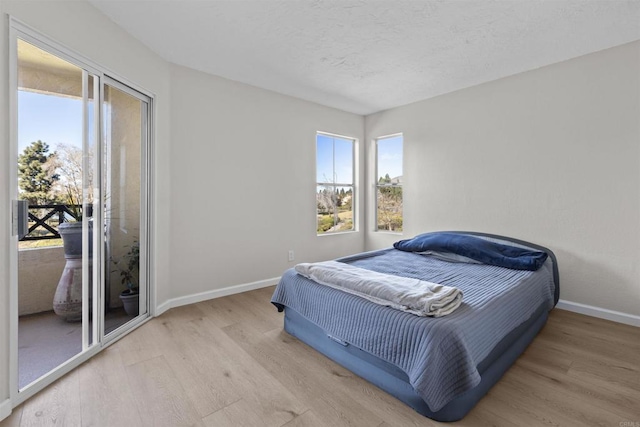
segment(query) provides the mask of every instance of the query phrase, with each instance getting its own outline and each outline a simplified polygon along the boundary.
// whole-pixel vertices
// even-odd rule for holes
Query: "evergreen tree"
[[[54,169],[50,161],[55,157],[55,153],[49,153],[49,145],[39,140],[32,143],[24,149],[23,153],[19,155],[18,160],[19,186],[21,191],[20,198],[29,202],[29,204],[46,204],[52,201],[54,197],[51,193],[52,186],[59,178]]]

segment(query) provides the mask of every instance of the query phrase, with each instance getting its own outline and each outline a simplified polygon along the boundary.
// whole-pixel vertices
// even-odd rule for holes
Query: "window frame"
[[[402,140],[402,177],[404,174],[404,136],[402,132],[390,134],[377,137],[373,139],[374,149],[374,158],[373,197],[374,232],[378,233],[389,234],[402,235],[404,228],[404,211],[402,216],[403,224],[403,229],[400,231],[394,231],[379,229],[378,189],[382,188],[401,188],[403,201],[404,203],[404,189],[402,183],[394,184],[395,183],[381,184],[379,182],[379,141],[400,137]]]
[[[336,235],[357,232],[358,230],[357,212],[356,208],[357,180],[357,138],[338,134],[320,131],[316,131],[315,138],[315,191],[316,197],[315,202],[316,222],[316,234],[319,238],[321,236]],[[327,232],[318,232],[318,224],[317,195],[319,187],[328,188],[333,188],[334,195],[337,188],[351,188],[352,193],[351,197],[352,223],[352,228],[348,230],[343,230]],[[334,182],[336,174],[335,169],[335,139],[347,140],[351,142],[351,151],[352,175],[351,184]],[[318,181],[318,136],[328,137],[332,139],[334,144],[332,174],[331,181]],[[337,209],[334,213],[334,227],[337,223],[335,218],[337,215]]]

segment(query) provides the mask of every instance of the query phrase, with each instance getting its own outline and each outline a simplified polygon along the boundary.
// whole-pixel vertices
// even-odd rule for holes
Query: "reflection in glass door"
[[[111,266],[106,271],[106,285],[107,311],[105,315],[104,332],[107,335],[132,319],[147,313],[147,291],[145,269],[141,269],[140,265],[146,265],[146,255],[145,246],[140,243],[146,241],[145,229],[141,224],[146,214],[144,210],[145,166],[144,160],[147,135],[148,98],[136,91],[106,77],[103,92],[104,190],[104,219],[106,263]]]
[[[42,43],[28,32],[16,29],[12,52],[15,90],[12,104],[16,122],[12,148],[17,162],[11,173],[10,182],[14,183],[15,248],[12,252],[11,297],[17,307],[12,314],[12,330],[17,332],[17,340],[12,341],[12,400],[21,401],[97,352],[101,346],[142,323],[149,315],[148,246],[148,156],[151,98],[103,73],[94,65],[88,65],[71,54]]]

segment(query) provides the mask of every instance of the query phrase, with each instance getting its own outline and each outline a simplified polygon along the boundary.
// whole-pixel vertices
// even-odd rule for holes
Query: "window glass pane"
[[[399,135],[391,137],[383,138],[377,140],[377,148],[376,169],[377,173],[376,180],[377,186],[376,193],[376,206],[377,230],[397,232],[401,232],[403,228],[403,199],[402,195],[403,169],[403,135]]]
[[[317,233],[321,234],[354,230],[354,213],[353,209],[354,187],[354,139],[336,137],[318,133],[316,138],[317,154],[316,178],[318,184],[316,190],[317,218]],[[347,184],[340,186],[335,184]]]
[[[402,182],[402,162],[403,156],[402,145],[403,139],[401,135],[393,137],[378,140],[377,145],[377,178],[378,182],[397,183],[397,184]]]
[[[403,228],[403,203],[402,186],[390,186],[388,187],[377,187],[377,229],[386,231],[401,232]]]
[[[333,166],[334,151],[333,138],[318,133],[317,138],[317,157],[316,176],[317,174],[316,182],[333,183]]]
[[[103,128],[104,144],[103,169],[105,173],[103,198],[104,216],[105,249],[109,254],[109,270],[106,274],[106,304],[110,308],[109,315],[105,317],[105,334],[108,334],[146,311],[144,300],[140,295],[140,288],[145,286],[140,268],[141,195],[143,178],[140,167],[144,137],[144,126],[145,104],[140,99],[115,87],[104,84],[104,99],[105,119],[102,124]]]
[[[334,230],[332,230],[336,221],[336,200],[334,196],[334,187],[330,186],[317,186],[316,194],[317,210],[317,230],[318,234],[322,234]]]
[[[334,138],[335,150],[335,171],[336,183],[345,184],[353,184],[353,140],[338,138]]]
[[[353,213],[354,215],[353,206],[353,187],[337,187],[335,191],[337,215],[337,222],[334,227],[334,231],[350,231],[354,229]]]
[[[316,194],[317,210],[317,230],[318,234],[345,231],[350,231],[354,229],[353,212],[353,186],[338,187],[328,186],[317,186]]]
[[[12,245],[11,250],[16,256],[15,272],[16,288],[16,327],[17,385],[19,390],[83,352],[83,343],[90,347],[92,343],[84,332],[91,325],[82,321],[87,308],[83,301],[87,289],[91,289],[90,258],[83,264],[82,254],[88,255],[89,251],[81,235],[91,230],[81,220],[84,178],[83,151],[83,69],[18,38],[16,42],[17,52],[17,105],[17,140],[18,156],[12,160],[16,173],[17,188],[12,188],[28,206],[30,232],[22,238],[17,248]],[[6,170],[7,162],[2,169],[2,184],[9,192],[9,187],[5,180],[10,175]],[[62,235],[67,243],[67,250],[47,246],[62,246]]]

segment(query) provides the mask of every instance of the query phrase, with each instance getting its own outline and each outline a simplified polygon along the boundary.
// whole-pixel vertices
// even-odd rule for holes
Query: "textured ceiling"
[[[263,0],[209,1],[199,0],[148,1],[88,0],[119,25],[168,61],[234,80],[359,114],[367,114],[395,107],[640,39],[640,0],[505,0],[443,1]]]

